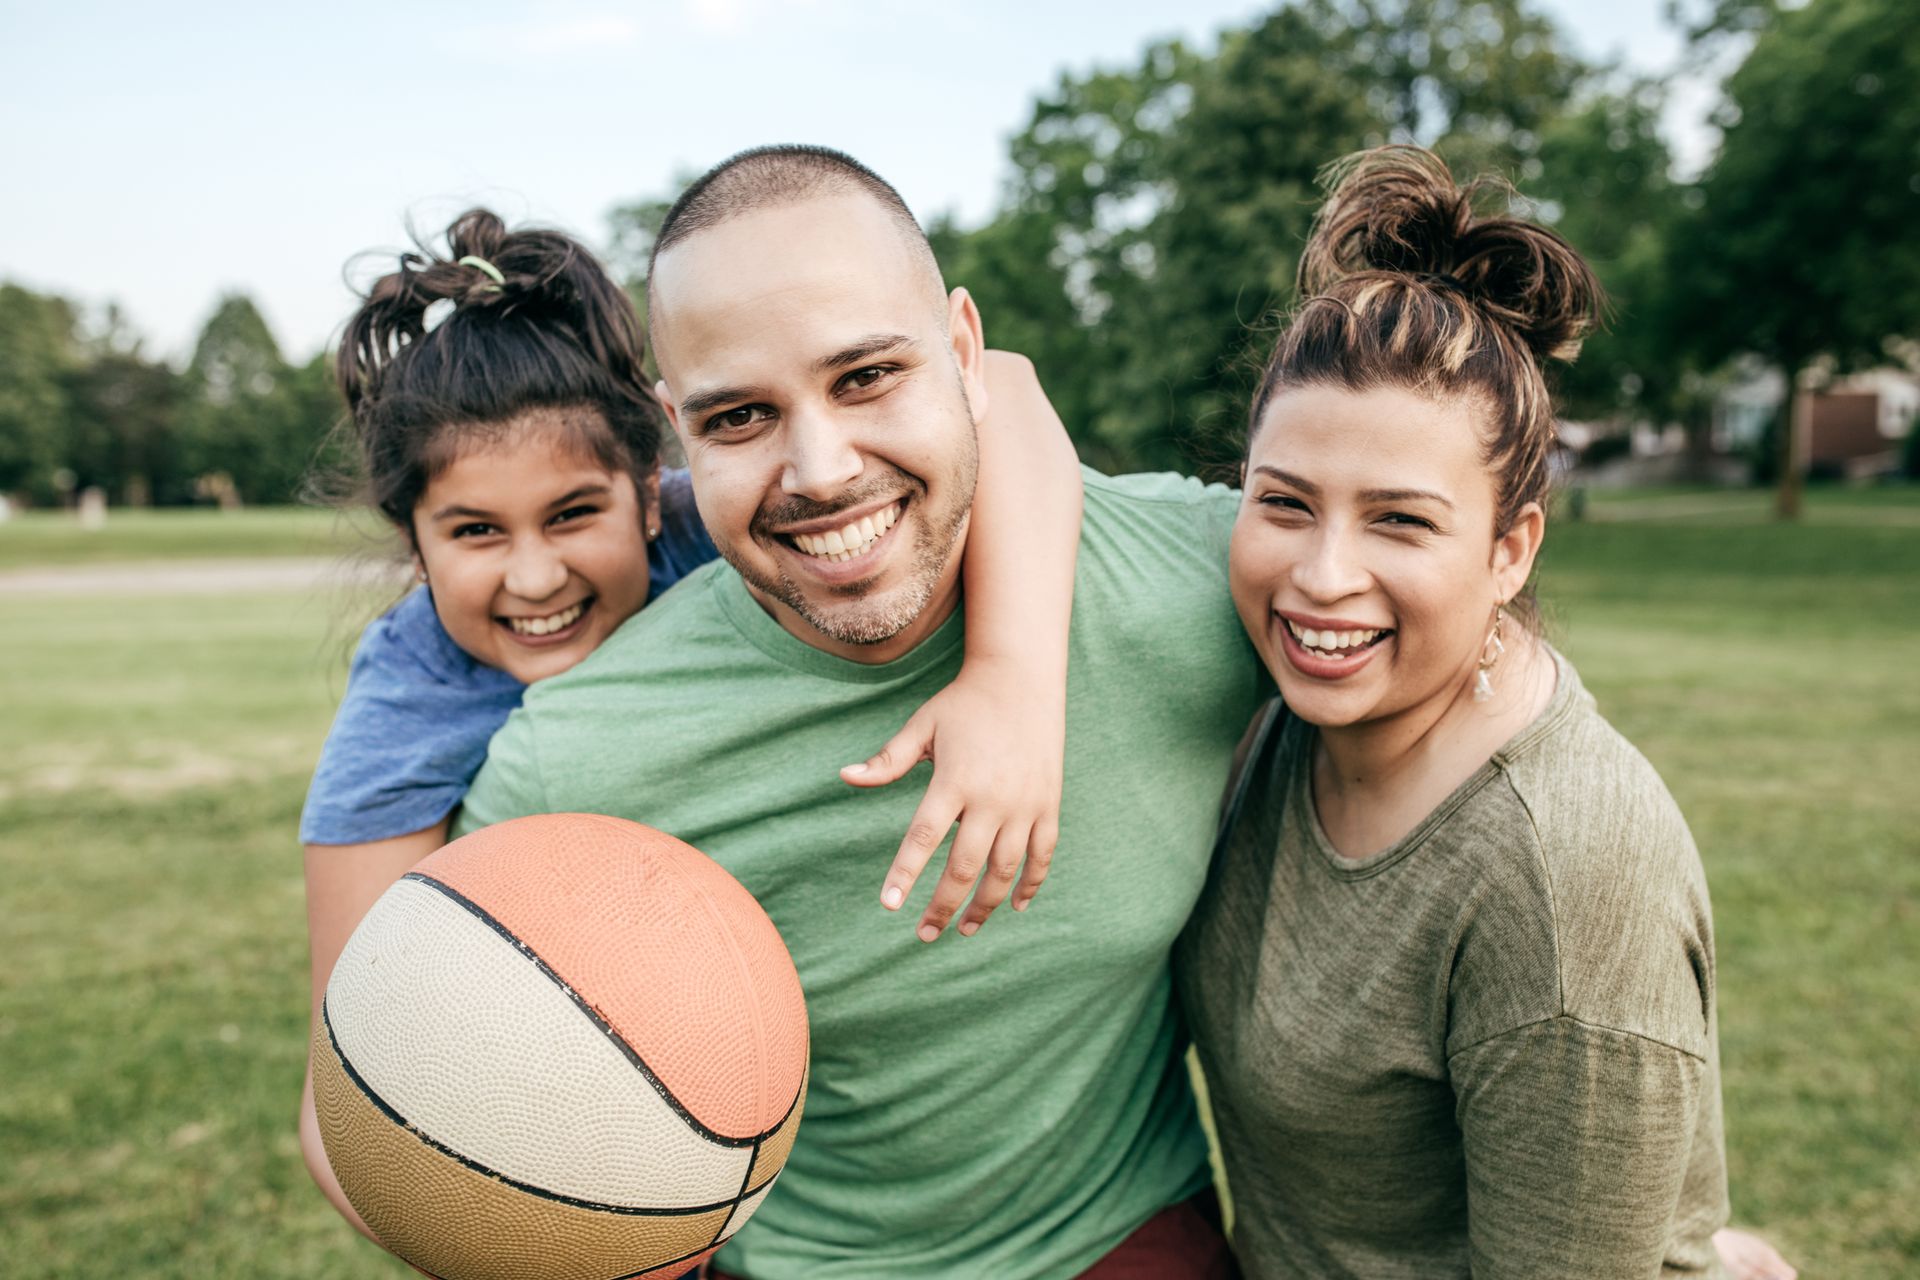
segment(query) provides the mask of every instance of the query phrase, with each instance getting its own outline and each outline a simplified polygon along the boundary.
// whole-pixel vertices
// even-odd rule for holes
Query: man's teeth
[[[578,620],[586,607],[587,602],[583,601],[556,614],[541,618],[508,618],[508,623],[512,630],[519,634],[533,636],[541,636],[562,630]]]
[[[1341,631],[1304,628],[1288,620],[1287,625],[1294,637],[1306,648],[1315,652],[1317,656],[1332,657],[1341,656],[1342,651],[1361,648],[1371,644],[1383,633],[1383,629],[1364,629]]]
[[[896,502],[883,510],[825,534],[794,533],[791,538],[804,553],[837,562],[849,560],[866,552],[896,521],[900,513],[900,504]]]

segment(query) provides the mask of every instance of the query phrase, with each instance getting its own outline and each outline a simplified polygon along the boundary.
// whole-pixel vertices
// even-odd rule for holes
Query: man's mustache
[[[883,498],[920,494],[925,486],[903,472],[895,471],[861,483],[827,503],[798,495],[792,495],[760,508],[756,513],[751,525],[752,533],[773,537],[777,529],[802,522],[824,519]]]

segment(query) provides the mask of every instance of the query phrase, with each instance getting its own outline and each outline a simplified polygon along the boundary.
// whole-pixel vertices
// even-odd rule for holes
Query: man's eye
[[[709,431],[722,430],[738,430],[771,415],[771,410],[765,405],[754,404],[737,407],[717,414],[708,420],[707,427]]]
[[[847,374],[842,380],[843,386],[855,389],[869,389],[884,379],[892,371],[886,366],[871,366],[855,370]]]

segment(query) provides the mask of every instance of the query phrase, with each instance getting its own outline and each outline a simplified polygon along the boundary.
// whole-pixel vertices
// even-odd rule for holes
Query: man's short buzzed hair
[[[925,254],[937,282],[940,276],[923,229],[893,186],[853,157],[832,148],[801,144],[780,144],[747,149],[719,163],[693,182],[671,205],[653,245],[647,268],[650,282],[659,256],[681,241],[732,218],[762,209],[824,197],[860,193],[870,196],[899,223],[908,240]]]

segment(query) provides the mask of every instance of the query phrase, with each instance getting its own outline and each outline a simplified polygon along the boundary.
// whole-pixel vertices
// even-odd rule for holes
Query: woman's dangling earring
[[[1486,702],[1492,698],[1494,690],[1490,674],[1505,652],[1502,636],[1502,632],[1505,619],[1504,606],[1498,606],[1495,611],[1493,625],[1485,642],[1477,667],[1473,697],[1476,702]]]

